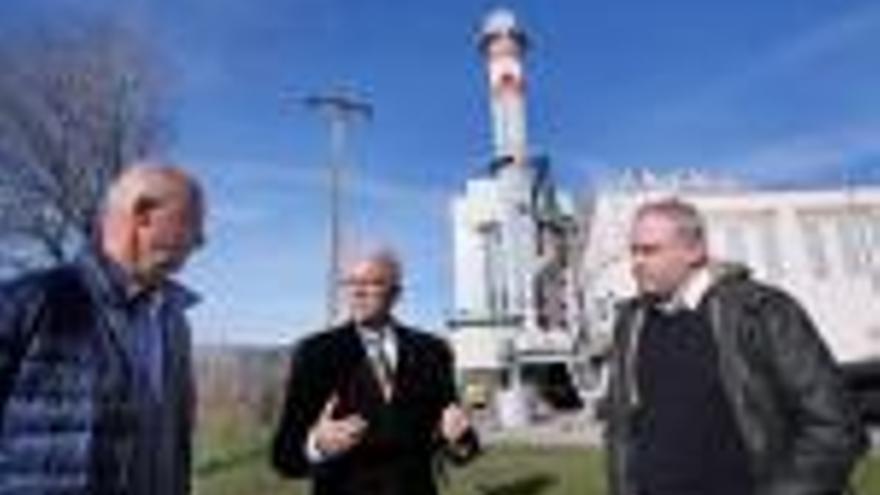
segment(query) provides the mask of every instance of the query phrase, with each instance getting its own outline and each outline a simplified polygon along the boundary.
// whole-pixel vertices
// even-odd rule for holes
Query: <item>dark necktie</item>
[[[386,401],[390,399],[393,393],[394,369],[386,348],[384,333],[375,331],[368,331],[365,335],[365,341],[372,369],[379,385],[383,396]]]

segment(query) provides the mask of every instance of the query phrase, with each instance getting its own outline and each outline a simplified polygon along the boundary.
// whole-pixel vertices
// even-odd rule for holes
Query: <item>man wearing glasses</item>
[[[286,392],[287,396],[273,448],[273,465],[284,475],[293,477],[310,476],[315,495],[436,495],[432,461],[439,455],[460,463],[470,459],[478,451],[478,442],[465,412],[457,403],[451,352],[445,342],[436,337],[401,324],[391,314],[401,291],[401,268],[397,257],[390,251],[379,251],[352,264],[345,277],[350,318],[341,325],[306,338],[295,348]]]

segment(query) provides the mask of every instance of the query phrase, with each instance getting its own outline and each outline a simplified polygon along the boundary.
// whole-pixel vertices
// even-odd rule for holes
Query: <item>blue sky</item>
[[[0,8],[7,21],[49,15],[71,9],[125,8],[144,23],[171,66],[175,136],[170,154],[204,179],[210,200],[209,244],[183,276],[206,297],[194,316],[199,340],[246,342],[286,342],[319,327],[323,317],[327,203],[325,183],[327,137],[322,119],[291,102],[297,97],[338,85],[356,88],[376,109],[375,119],[356,127],[347,177],[350,192],[344,206],[349,238],[396,244],[409,270],[402,314],[429,328],[440,328],[451,301],[448,198],[484,167],[491,149],[483,67],[475,46],[475,34],[483,15],[499,3],[476,0],[419,1],[415,0],[147,0],[129,1],[11,0]],[[627,166],[663,170],[685,167],[705,168],[773,187],[838,184],[845,180],[880,184],[880,5],[873,1],[745,0],[724,3],[690,0],[609,2],[596,0],[508,1],[535,42],[527,63],[531,148],[549,153],[562,186],[577,194],[586,191],[590,183]]]

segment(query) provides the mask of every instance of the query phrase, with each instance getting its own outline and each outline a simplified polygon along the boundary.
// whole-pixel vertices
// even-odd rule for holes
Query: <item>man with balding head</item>
[[[24,276],[0,288],[0,494],[44,495],[57,494],[183,495],[189,492],[190,444],[193,404],[192,378],[190,368],[190,334],[183,310],[195,302],[195,295],[170,279],[202,241],[203,197],[197,182],[181,170],[166,164],[140,164],[130,166],[110,186],[97,222],[95,238],[74,262]]]
[[[466,414],[457,404],[451,351],[441,339],[401,324],[392,316],[392,309],[401,292],[401,267],[397,258],[391,251],[377,251],[355,262],[348,270],[344,281],[348,294],[349,319],[341,325],[308,337],[297,346],[293,356],[284,409],[273,447],[273,464],[284,476],[311,476],[315,495],[435,495],[436,491],[432,469],[437,455],[459,462],[468,461],[478,450],[477,440]]]

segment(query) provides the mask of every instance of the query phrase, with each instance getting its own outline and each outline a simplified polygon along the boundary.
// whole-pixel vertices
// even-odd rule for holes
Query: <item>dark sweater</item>
[[[748,460],[740,434],[721,383],[717,363],[717,351],[707,319],[699,311],[683,310],[669,315],[652,309],[639,344],[637,378],[642,407],[636,422],[635,472],[640,495],[744,495],[751,492]]]

